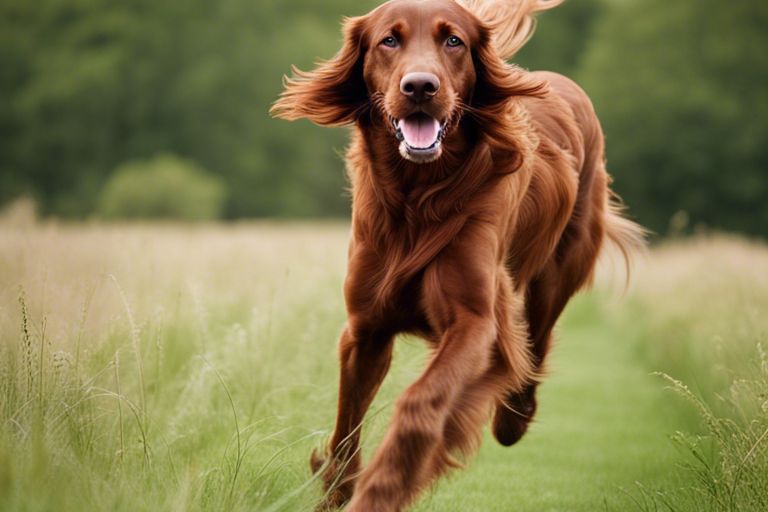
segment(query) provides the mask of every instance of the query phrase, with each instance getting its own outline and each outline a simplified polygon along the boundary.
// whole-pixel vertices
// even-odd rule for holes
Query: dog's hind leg
[[[603,138],[598,124],[584,137],[588,142],[583,165],[579,177],[579,186],[572,216],[548,262],[528,284],[525,309],[530,332],[531,348],[537,371],[541,370],[551,345],[554,326],[569,300],[576,292],[590,282],[605,234],[608,177],[605,170]],[[521,391],[511,388],[505,400],[498,404],[493,424],[493,434],[502,445],[509,446],[519,441],[525,433],[537,409],[536,392],[537,382],[533,382]]]
[[[541,372],[546,357],[551,347],[554,326],[569,300],[577,291],[590,281],[602,240],[602,232],[597,226],[594,231],[583,232],[580,237],[566,231],[566,235],[557,250],[558,254],[528,286],[525,310],[530,333],[532,355],[537,371]],[[538,382],[533,381],[520,390],[511,388],[505,400],[498,404],[493,423],[493,434],[503,446],[509,446],[519,441],[525,433],[537,410],[536,390]]]
[[[541,372],[546,357],[551,347],[554,326],[571,296],[588,281],[592,271],[591,265],[581,265],[574,260],[571,265],[558,266],[552,261],[542,274],[529,285],[526,307],[526,314],[530,332],[532,356],[537,370]],[[508,393],[506,399],[498,404],[493,423],[493,433],[501,445],[508,446],[514,444],[522,438],[537,410],[536,389],[539,382],[533,381],[520,390],[511,389]]]
[[[310,462],[313,472],[321,471],[326,493],[325,498],[317,509],[321,510],[333,509],[342,505],[351,498],[355,479],[360,468],[359,440],[363,419],[390,366],[393,341],[393,336],[356,327],[352,321],[342,333],[339,342],[340,376],[337,418],[335,428],[324,454],[313,452]]]

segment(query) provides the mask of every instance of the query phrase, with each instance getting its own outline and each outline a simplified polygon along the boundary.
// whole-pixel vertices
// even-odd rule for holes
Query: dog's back
[[[610,189],[611,180],[606,170],[604,136],[597,116],[587,93],[571,79],[554,72],[538,71],[530,75],[549,84],[549,92],[542,97],[521,99],[530,117],[530,121],[540,138],[535,158],[537,163],[532,185],[532,193],[528,195],[522,210],[529,213],[528,218],[523,216],[519,233],[525,235],[528,225],[534,235],[556,208],[558,195],[566,196],[568,187],[577,187],[575,205],[560,240],[552,242],[552,251],[564,252],[580,241],[585,242],[583,267],[590,267],[590,272],[574,272],[578,274],[590,274],[594,262],[587,260],[598,253],[604,237],[618,248],[627,260],[644,245],[645,230],[621,216],[622,205]],[[519,263],[518,266],[528,279],[541,270],[532,264],[530,269]],[[512,262],[516,258],[513,247]]]

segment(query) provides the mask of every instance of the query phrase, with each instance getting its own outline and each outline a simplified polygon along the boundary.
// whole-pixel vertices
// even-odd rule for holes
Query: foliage
[[[545,11],[538,16],[536,30],[532,38],[513,59],[519,65],[534,70],[549,70],[572,76],[581,68],[581,64],[597,23],[605,9],[607,0],[569,0],[554,9]]]
[[[94,210],[94,199],[113,169],[125,162],[165,152],[181,155],[219,173],[229,191],[225,214],[229,217],[264,215],[341,215],[348,209],[343,193],[344,171],[337,153],[344,143],[343,132],[323,132],[305,123],[294,126],[269,119],[268,109],[281,87],[281,77],[293,62],[307,68],[317,56],[331,57],[338,45],[340,15],[358,13],[364,6],[351,7],[344,1],[285,3],[224,0],[220,2],[128,0],[113,4],[92,0],[11,0],[0,3],[0,203],[24,193],[35,196],[45,214],[82,216]]]
[[[184,160],[171,155],[160,155],[147,161],[134,161],[120,166],[112,175],[101,194],[98,210],[99,215],[106,218],[145,219],[172,219],[205,220],[218,218],[221,214],[224,197],[224,188],[220,180],[209,174],[193,162]]]
[[[616,187],[643,223],[664,235],[675,212],[683,211],[690,220],[689,230],[700,226],[768,235],[768,145],[768,62],[762,53],[768,45],[768,3],[760,0],[725,2],[714,0],[631,0],[614,3],[601,18],[579,73],[597,108],[607,134],[609,169],[616,179]]]
[[[216,172],[227,189],[225,218],[253,217],[344,216],[349,211],[341,153],[347,140],[344,130],[319,129],[305,122],[291,124],[269,118],[267,111],[281,89],[280,79],[293,63],[306,70],[315,60],[332,56],[339,46],[341,16],[362,14],[380,2],[373,0],[355,3],[350,0],[265,2],[223,0],[216,2],[127,0],[112,4],[93,0],[6,0],[0,4],[0,204],[24,195],[36,198],[43,215],[85,216],[95,211],[98,194],[114,169],[123,163],[165,152],[180,155]],[[609,165],[619,191],[641,222],[665,234],[672,217],[689,220],[687,230],[702,226],[768,235],[768,185],[764,177],[767,166],[768,65],[761,52],[767,46],[768,2],[747,0],[732,3],[709,0],[570,0],[541,16],[537,33],[515,60],[527,68],[557,70],[577,79],[592,95],[608,136]]]

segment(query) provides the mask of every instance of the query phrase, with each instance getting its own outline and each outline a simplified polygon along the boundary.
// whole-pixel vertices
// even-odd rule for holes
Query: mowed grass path
[[[642,502],[640,487],[668,489],[677,477],[675,469],[676,453],[668,436],[680,427],[681,417],[674,399],[638,360],[634,341],[616,325],[610,323],[606,297],[580,296],[569,307],[559,330],[559,340],[551,355],[549,376],[541,386],[539,412],[535,424],[519,444],[510,448],[500,447],[488,434],[479,455],[467,471],[440,485],[435,493],[417,509],[423,511],[459,510],[470,511],[562,511],[637,510],[635,500]]]
[[[309,451],[323,442],[334,422],[337,381],[336,338],[344,320],[341,292],[348,227],[341,225],[289,225],[104,227],[99,225],[8,228],[0,232],[0,343],[1,355],[0,510],[205,510],[308,511],[321,494],[307,467]],[[676,453],[668,437],[685,422],[678,401],[639,358],[640,339],[617,317],[626,305],[604,290],[577,297],[566,312],[549,364],[550,373],[541,388],[538,419],[522,442],[511,448],[500,447],[488,434],[479,455],[427,493],[414,509],[420,511],[560,511],[633,510],[640,483],[647,488],[674,487]],[[364,433],[364,453],[368,457],[383,433],[396,396],[421,373],[429,354],[417,339],[398,340],[393,368],[372,408]]]

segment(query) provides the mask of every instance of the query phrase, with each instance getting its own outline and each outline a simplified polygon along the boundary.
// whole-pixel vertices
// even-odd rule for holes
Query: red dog
[[[493,434],[505,446],[520,440],[536,410],[535,390],[555,322],[571,296],[590,281],[604,238],[612,239],[626,255],[643,241],[642,229],[620,216],[618,205],[612,202],[605,169],[603,134],[587,95],[570,80],[554,73],[529,72],[504,63],[533,32],[532,13],[552,7],[563,0],[472,1],[434,0],[392,0],[364,16],[346,20],[344,46],[336,56],[309,73],[295,70],[271,113],[287,120],[307,118],[322,126],[354,126],[347,162],[353,189],[353,225],[345,292],[349,320],[340,338],[341,373],[336,427],[324,454],[312,454],[312,468],[322,473],[328,493],[320,508],[338,507],[351,499],[348,512],[400,511],[447,469],[458,465],[451,453],[470,454],[480,442],[482,425],[494,408]],[[402,332],[419,334],[435,348],[427,370],[397,401],[390,428],[369,464],[362,470],[358,446],[362,420],[389,367],[394,336]]]

